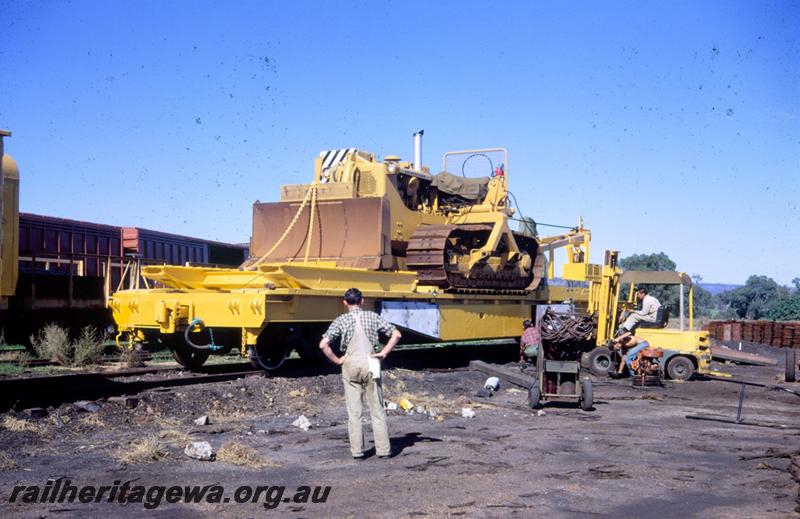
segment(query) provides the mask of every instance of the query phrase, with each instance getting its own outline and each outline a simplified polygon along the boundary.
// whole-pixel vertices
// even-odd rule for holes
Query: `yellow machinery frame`
[[[591,233],[580,220],[579,225],[565,234],[537,238],[540,252],[550,258],[544,281],[535,290],[524,293],[450,293],[420,283],[415,272],[405,271],[403,266],[371,243],[378,256],[355,258],[309,256],[316,229],[313,215],[318,202],[378,198],[384,200],[382,219],[391,223],[385,234],[392,241],[407,241],[421,225],[491,223],[494,227],[486,243],[469,253],[470,266],[485,259],[505,234],[509,236],[510,254],[518,253],[508,223],[515,211],[508,205],[507,174],[492,177],[482,202],[456,211],[441,211],[436,198],[432,205],[406,206],[396,187],[388,185],[396,172],[422,180],[431,178],[428,168],[389,156],[381,163],[370,153],[348,149],[335,164],[325,167],[325,157],[316,158],[313,183],[282,186],[281,201],[298,208],[282,236],[265,237],[275,228],[266,228],[252,260],[239,269],[221,269],[169,266],[143,266],[141,274],[164,288],[141,290],[126,290],[115,293],[108,301],[119,331],[131,346],[151,334],[174,334],[185,330],[198,318],[208,327],[237,330],[241,332],[240,353],[247,355],[269,323],[316,324],[329,323],[343,311],[341,302],[343,291],[356,285],[363,291],[366,308],[377,310],[386,301],[437,304],[439,323],[437,340],[442,342],[519,337],[522,320],[533,317],[535,305],[571,302],[597,317],[595,343],[603,346],[614,334],[619,314],[619,297],[622,275],[616,251],[606,251],[603,264],[589,264]],[[305,251],[302,261],[290,256],[285,260],[267,259],[290,232],[309,203],[306,239],[299,248],[295,242],[291,249]],[[660,331],[663,342],[689,350],[702,338],[674,332]],[[561,277],[570,283],[566,286],[550,286],[545,280],[555,278],[555,250],[567,249]],[[502,148],[450,152],[456,154],[496,151],[504,154],[507,167],[507,151]],[[358,238],[358,228],[349,230]]]
[[[441,293],[437,287],[418,285],[415,272],[390,272],[338,267],[322,263],[261,264],[250,270],[170,266],[142,266],[142,275],[166,288],[118,291],[110,298],[109,304],[120,333],[128,335],[129,340],[142,340],[146,331],[169,334],[181,331],[196,318],[201,318],[206,326],[240,329],[242,334],[241,350],[244,355],[248,346],[253,346],[268,323],[322,323],[331,321],[342,312],[341,296],[347,288],[358,286],[364,295],[366,308],[375,309],[377,303],[385,301],[415,301],[439,304],[441,324],[439,341],[452,341],[520,336],[522,320],[531,318],[534,305],[540,303],[558,303],[568,300],[597,307],[598,303],[590,303],[591,296],[603,293],[599,288],[544,287],[527,295],[482,295]],[[586,266],[585,271],[596,271],[598,266]],[[588,230],[579,230],[573,234],[588,234]]]

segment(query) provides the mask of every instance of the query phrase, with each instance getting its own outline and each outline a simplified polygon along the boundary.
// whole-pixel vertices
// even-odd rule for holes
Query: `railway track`
[[[0,359],[0,365],[5,365],[29,367],[61,366],[58,362],[46,359],[32,358],[15,359]],[[120,355],[105,355],[95,364],[102,365],[125,361],[124,358]],[[140,353],[139,357],[141,361],[150,361],[154,360],[154,356],[149,353]]]
[[[99,372],[85,372],[47,376],[8,379],[0,381],[0,412],[16,409],[57,406],[63,403],[81,400],[94,400],[115,396],[134,395],[149,389],[174,387],[231,380],[251,375],[263,375],[264,372],[255,368],[249,363],[210,365],[195,373],[174,367],[137,368],[117,371]],[[147,375],[164,375],[154,377]]]

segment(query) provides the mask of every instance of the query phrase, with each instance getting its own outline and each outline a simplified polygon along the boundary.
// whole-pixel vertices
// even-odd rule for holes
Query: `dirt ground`
[[[743,460],[739,456],[765,453],[768,449],[800,449],[800,398],[788,393],[751,387],[746,390],[744,418],[790,425],[782,429],[686,419],[688,413],[712,413],[734,417],[739,386],[713,381],[668,383],[661,389],[635,389],[628,380],[595,380],[595,411],[585,412],[570,406],[546,405],[540,414],[526,407],[527,392],[507,384],[490,400],[474,396],[487,376],[464,369],[444,372],[416,368],[400,356],[383,375],[385,401],[395,403],[405,397],[425,412],[390,411],[389,428],[396,454],[389,459],[352,460],[347,443],[346,420],[340,376],[326,368],[310,376],[268,377],[258,374],[234,381],[142,393],[139,405],[130,410],[120,400],[99,401],[100,410],[92,414],[67,403],[38,421],[16,412],[0,416],[0,517],[162,517],[605,517],[793,517],[798,488],[791,479],[786,458]],[[137,503],[9,503],[9,498],[16,485],[41,485],[65,477],[75,485],[112,485],[115,480],[148,486],[222,485],[228,497],[240,486],[285,486],[288,497],[300,486],[331,486],[326,503],[281,501],[271,510],[257,503],[164,503],[152,510]],[[784,364],[773,367],[718,365],[714,367],[740,378],[770,384],[780,382]],[[217,455],[217,461],[197,461],[182,453],[189,440],[208,441]],[[312,423],[308,432],[291,424],[302,414]],[[194,425],[200,415],[209,415],[209,425]],[[462,417],[464,407],[474,410],[475,418]],[[499,354],[499,360],[512,360],[512,350]],[[761,352],[781,358],[781,352],[762,348]],[[441,360],[451,353],[437,352]]]

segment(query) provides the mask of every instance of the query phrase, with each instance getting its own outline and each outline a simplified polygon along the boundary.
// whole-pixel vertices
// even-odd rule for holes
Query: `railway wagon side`
[[[143,259],[147,264],[159,264],[182,265],[188,263],[200,265],[208,265],[239,266],[245,261],[247,254],[246,246],[196,238],[147,229],[136,227],[123,227],[121,231],[124,251],[126,255],[135,255]]]

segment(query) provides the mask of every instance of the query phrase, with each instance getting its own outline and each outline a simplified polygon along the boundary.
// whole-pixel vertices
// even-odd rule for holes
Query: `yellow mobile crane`
[[[511,229],[518,212],[510,203],[508,153],[502,148],[446,152],[440,173],[434,174],[421,161],[421,131],[414,135],[414,161],[403,161],[394,155],[378,160],[374,154],[355,149],[323,151],[314,163],[314,178],[310,184],[282,186],[280,202],[254,203],[250,258],[237,270],[186,266],[145,266],[139,271],[152,288],[118,291],[108,301],[119,330],[118,340],[132,348],[136,342],[158,340],[168,345],[179,363],[189,367],[201,366],[212,352],[236,347],[256,365],[268,370],[276,368],[293,348],[303,356],[315,356],[320,334],[342,310],[341,299],[346,288],[357,286],[365,295],[365,307],[379,313],[404,330],[404,342],[457,341],[519,337],[523,320],[533,317],[536,305],[569,301],[597,317],[596,336],[589,338],[602,345],[613,332],[617,317],[620,272],[616,252],[607,252],[603,266],[588,263],[590,232],[581,224],[559,236],[539,237],[531,220],[523,220],[518,231]],[[545,279],[554,277],[554,254],[559,248],[568,250],[561,277],[581,286],[550,286]]]

